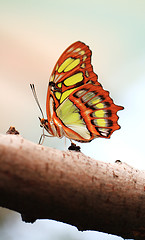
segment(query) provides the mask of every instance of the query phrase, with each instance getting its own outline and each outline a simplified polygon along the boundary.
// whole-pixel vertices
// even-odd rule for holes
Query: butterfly
[[[48,86],[46,105],[47,119],[45,119],[37,98],[34,86],[32,83],[31,86],[34,95],[38,105],[42,113],[42,118],[40,118],[41,126],[52,136],[61,138],[64,136],[72,140],[80,142],[89,142],[94,139],[99,137],[104,138],[109,138],[114,131],[119,129],[117,111],[125,109],[121,106],[115,105],[113,101],[110,97],[108,91],[104,90],[102,86],[98,81],[98,76],[94,72],[91,63],[91,57],[92,53],[88,46],[82,42],[78,41],[68,47],[62,54],[58,60],[51,74]]]

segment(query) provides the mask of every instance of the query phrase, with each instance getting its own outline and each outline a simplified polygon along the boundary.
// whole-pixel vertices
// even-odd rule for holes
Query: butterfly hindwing
[[[61,120],[65,127],[65,133],[68,135],[75,135],[75,131],[77,133],[75,137],[78,141],[90,141],[97,137],[109,138],[114,131],[120,128],[117,122],[118,118],[117,111],[122,109],[122,107],[115,105],[112,100],[109,96],[109,92],[105,90],[100,86],[93,85],[89,83],[79,87],[75,90],[70,95],[58,108],[56,112],[57,116]]]

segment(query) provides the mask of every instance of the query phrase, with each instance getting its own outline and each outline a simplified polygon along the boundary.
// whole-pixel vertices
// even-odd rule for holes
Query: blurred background
[[[96,139],[89,143],[80,144],[83,153],[98,160],[108,162],[113,162],[118,159],[131,165],[139,169],[145,169],[145,161],[144,140],[145,130],[144,125],[145,113],[144,108],[145,96],[145,1],[143,0],[75,0],[71,1],[65,0],[56,0],[52,1],[48,0],[12,0],[0,0],[0,109],[1,115],[0,132],[4,134],[10,126],[15,126],[23,137],[36,143],[38,143],[42,130],[39,126],[38,116],[42,117],[32,95],[29,84],[34,82],[41,106],[44,112],[46,108],[46,97],[49,77],[57,60],[63,51],[72,43],[79,40],[87,44],[92,51],[92,62],[94,70],[99,76],[99,81],[103,85],[104,89],[109,90],[111,96],[116,104],[124,106],[124,110],[119,112],[119,122],[121,129],[113,133],[111,139]],[[74,227],[54,221],[45,220],[38,221],[31,225],[22,222],[19,214],[0,208],[0,240],[34,239],[39,240],[47,239],[88,240],[100,239],[107,240],[118,240],[123,238],[91,231],[84,232],[80,232]],[[66,150],[70,144],[69,140],[53,138],[45,138],[44,145],[59,149]]]

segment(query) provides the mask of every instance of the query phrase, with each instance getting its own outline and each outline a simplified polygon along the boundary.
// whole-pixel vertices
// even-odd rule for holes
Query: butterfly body
[[[120,128],[117,122],[118,119],[117,112],[118,111],[123,109],[123,107],[115,105],[109,95],[109,92],[104,90],[101,85],[98,81],[98,76],[93,72],[93,68],[91,64],[91,51],[88,46],[83,43],[78,41],[66,49],[57,62],[50,77],[47,95],[46,107],[47,117],[47,121],[41,118],[41,123],[50,135],[55,136],[61,138],[64,136],[72,140],[75,140],[81,142],[89,142],[93,139],[99,137],[106,138],[110,138],[111,134],[116,130]]]

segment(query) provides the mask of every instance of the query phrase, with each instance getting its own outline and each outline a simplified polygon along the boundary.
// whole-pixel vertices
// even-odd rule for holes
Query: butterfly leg
[[[45,138],[43,134],[41,134],[38,144],[42,145],[44,141],[44,137]]]
[[[41,134],[38,144],[42,145],[44,142],[45,137],[54,137],[54,136],[43,134]]]
[[[40,137],[38,144],[42,145],[44,142],[45,137],[55,137],[52,135],[47,135],[44,133],[44,129],[46,129],[45,126],[46,125],[41,126],[43,127],[43,132]]]
[[[70,138],[71,144],[68,148],[68,150],[80,152],[82,151],[79,149],[81,149],[79,145],[78,147],[75,143],[74,144]]]

